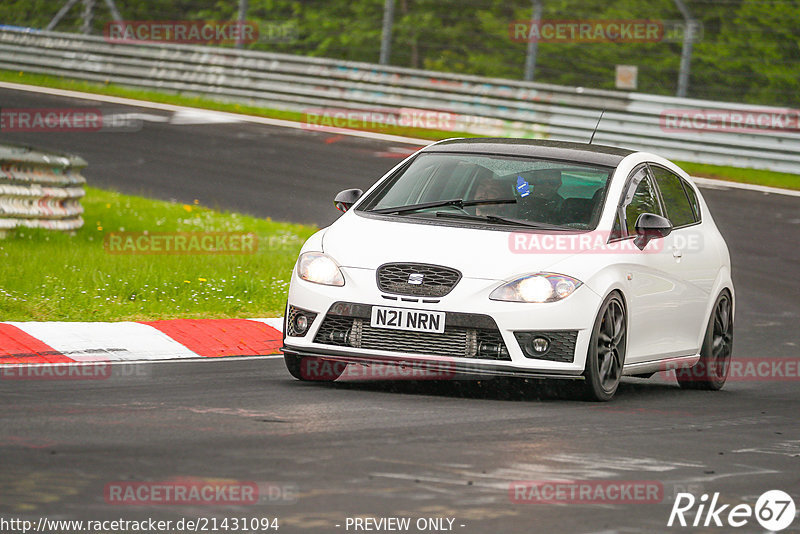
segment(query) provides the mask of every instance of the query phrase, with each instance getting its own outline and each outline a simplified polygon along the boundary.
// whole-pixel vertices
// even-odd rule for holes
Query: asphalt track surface
[[[94,381],[0,381],[0,518],[102,519],[278,517],[282,532],[346,532],[347,516],[454,517],[453,531],[467,533],[584,533],[731,532],[733,528],[666,527],[676,492],[719,493],[722,503],[751,503],[766,490],[783,489],[800,505],[800,383],[796,380],[736,380],[719,392],[682,391],[669,377],[625,380],[612,404],[594,404],[572,400],[552,384],[509,381],[300,383],[289,377],[280,358],[146,364],[119,368],[111,379]],[[286,220],[324,225],[336,218],[331,199],[338,189],[367,186],[395,163],[408,146],[243,123],[182,124],[146,121],[138,133],[0,133],[0,142],[21,142],[80,154],[91,163],[85,174],[92,185],[187,202],[198,198],[203,204]],[[795,198],[744,191],[706,189],[704,193],[732,251],[737,292],[735,359],[800,360],[800,206]],[[120,506],[105,502],[104,487],[118,481],[162,481],[188,478],[271,483],[290,491],[282,502],[266,499],[249,506],[196,505]],[[652,504],[517,504],[509,499],[509,484],[517,480],[651,480],[663,485],[663,502]],[[135,109],[1,90],[1,107],[58,107],[82,105],[131,112]],[[736,532],[765,532],[754,519]],[[798,520],[785,532],[800,531]],[[170,113],[137,110],[168,117]]]

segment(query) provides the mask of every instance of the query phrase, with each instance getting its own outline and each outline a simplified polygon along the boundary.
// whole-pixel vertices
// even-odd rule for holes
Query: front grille
[[[371,327],[369,317],[332,315],[329,313],[323,321],[315,337],[315,343],[337,346],[374,350],[466,358],[490,359],[510,361],[510,357],[498,329],[478,327],[486,324],[487,316],[475,316],[476,328],[462,325],[470,318],[464,314],[454,314],[453,320],[457,325],[447,327],[449,315],[445,320],[445,333],[433,333],[406,331]],[[368,310],[370,306],[359,306],[359,310]]]
[[[377,279],[379,288],[384,292],[421,297],[442,297],[448,294],[461,279],[461,272],[447,267],[433,265],[409,263],[392,263],[383,265],[377,269]],[[419,281],[421,275],[421,283],[409,283],[409,279]]]
[[[522,331],[513,333],[522,350],[525,358],[553,361],[565,363],[572,363],[574,360],[578,331],[543,331],[539,332],[529,331]],[[535,353],[531,347],[530,342],[537,337],[544,337],[550,341],[550,346],[546,353],[540,354]]]

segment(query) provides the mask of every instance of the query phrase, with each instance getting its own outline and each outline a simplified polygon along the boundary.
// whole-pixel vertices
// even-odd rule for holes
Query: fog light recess
[[[316,313],[289,305],[288,313],[286,320],[286,333],[288,336],[301,337],[305,336],[308,332],[317,315]]]
[[[550,347],[550,340],[542,336],[538,336],[533,338],[530,343],[530,347],[533,353],[537,355],[544,355],[549,351]]]
[[[295,331],[299,334],[304,334],[307,330],[309,322],[307,316],[299,313],[295,318]]]

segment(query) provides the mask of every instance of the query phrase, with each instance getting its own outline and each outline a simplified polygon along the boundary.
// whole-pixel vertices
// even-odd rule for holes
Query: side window
[[[656,193],[646,168],[642,168],[635,176],[633,181],[631,187],[635,186],[637,180],[640,180],[634,192],[626,197],[627,206],[625,206],[626,224],[629,235],[636,235],[635,225],[640,215],[644,213],[651,213],[659,215],[663,215]]]
[[[678,176],[664,168],[652,165],[651,170],[661,193],[662,198],[666,212],[666,216],[672,223],[675,228],[678,228],[694,224],[696,221],[693,209],[690,203],[681,180]]]
[[[686,182],[685,180],[681,179],[681,183],[682,183],[690,202],[691,206],[693,210],[694,217],[696,222],[702,221],[702,213],[701,215],[698,199],[694,190],[691,185]]]

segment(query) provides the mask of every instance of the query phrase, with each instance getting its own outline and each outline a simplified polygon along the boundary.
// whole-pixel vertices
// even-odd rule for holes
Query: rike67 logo
[[[720,527],[727,526],[735,528],[739,528],[748,524],[753,518],[766,530],[772,532],[779,532],[789,527],[795,519],[796,511],[795,503],[791,496],[780,490],[771,490],[762,494],[757,500],[754,506],[746,504],[739,504],[733,507],[729,504],[720,504],[719,499],[720,495],[717,491],[709,498],[709,494],[704,494],[698,499],[690,493],[679,493],[676,498],[668,521],[667,526],[694,527]]]

